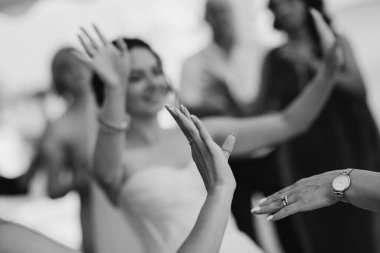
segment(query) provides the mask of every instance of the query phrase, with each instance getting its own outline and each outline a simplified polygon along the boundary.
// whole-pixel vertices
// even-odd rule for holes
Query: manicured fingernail
[[[259,205],[263,203],[268,199],[266,198],[264,198],[258,201],[258,203]]]
[[[260,210],[262,208],[258,206],[257,206],[251,209],[251,213],[254,213]]]
[[[273,219],[273,215],[271,215],[266,218],[267,221],[271,221]]]

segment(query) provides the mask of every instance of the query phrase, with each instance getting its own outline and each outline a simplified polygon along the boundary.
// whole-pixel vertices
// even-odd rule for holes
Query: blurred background
[[[186,58],[198,51],[210,41],[210,31],[203,19],[205,0],[19,0],[0,0],[0,30],[2,39],[0,41],[0,175],[9,178],[14,178],[24,173],[29,166],[35,154],[36,141],[42,134],[47,123],[46,119],[58,118],[65,110],[65,104],[57,98],[41,96],[51,86],[50,65],[53,54],[63,46],[80,47],[76,36],[80,27],[89,27],[95,22],[110,39],[123,35],[133,37],[140,37],[148,41],[161,55],[165,64],[165,68],[174,85],[178,86],[182,64]],[[336,28],[350,39],[366,83],[368,92],[368,102],[378,123],[380,123],[380,68],[380,28],[380,0],[331,0],[326,2],[329,11],[334,17]],[[73,193],[54,201],[45,196],[44,175],[40,174],[33,180],[31,191],[27,196],[19,197],[0,196],[0,217],[16,221],[33,228],[71,247],[79,248],[81,242],[79,224],[79,201],[77,196]],[[252,50],[256,51],[257,76],[260,72],[262,58],[268,50],[281,42],[283,38],[272,29],[272,16],[266,8],[267,0],[233,0],[234,9],[237,13],[240,38],[253,45]]]

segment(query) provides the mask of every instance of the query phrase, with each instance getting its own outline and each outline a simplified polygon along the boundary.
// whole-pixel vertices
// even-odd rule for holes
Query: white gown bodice
[[[133,220],[134,229],[140,239],[145,251],[147,252],[166,253],[174,253],[178,249],[190,232],[194,225],[200,210],[206,198],[206,191],[201,177],[196,168],[194,162],[183,168],[159,167],[147,168],[132,174],[128,179],[121,189],[118,202],[125,215],[129,216],[129,220]],[[220,253],[238,252],[243,253],[261,253],[262,251],[244,234],[237,229],[234,219],[230,217],[221,248]]]

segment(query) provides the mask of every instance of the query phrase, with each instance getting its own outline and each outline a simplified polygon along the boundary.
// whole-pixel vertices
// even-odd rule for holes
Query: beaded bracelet
[[[123,119],[120,123],[113,122],[109,120],[102,118],[99,114],[98,119],[99,124],[107,129],[102,128],[102,127],[99,129],[106,133],[110,133],[108,134],[114,133],[121,132],[127,129],[130,123],[131,119],[129,115],[125,115]]]

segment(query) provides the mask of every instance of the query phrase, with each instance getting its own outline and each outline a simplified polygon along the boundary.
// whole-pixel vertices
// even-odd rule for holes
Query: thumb
[[[221,148],[226,159],[227,160],[228,160],[231,153],[232,152],[236,142],[236,134],[234,133],[228,136],[224,142]]]

